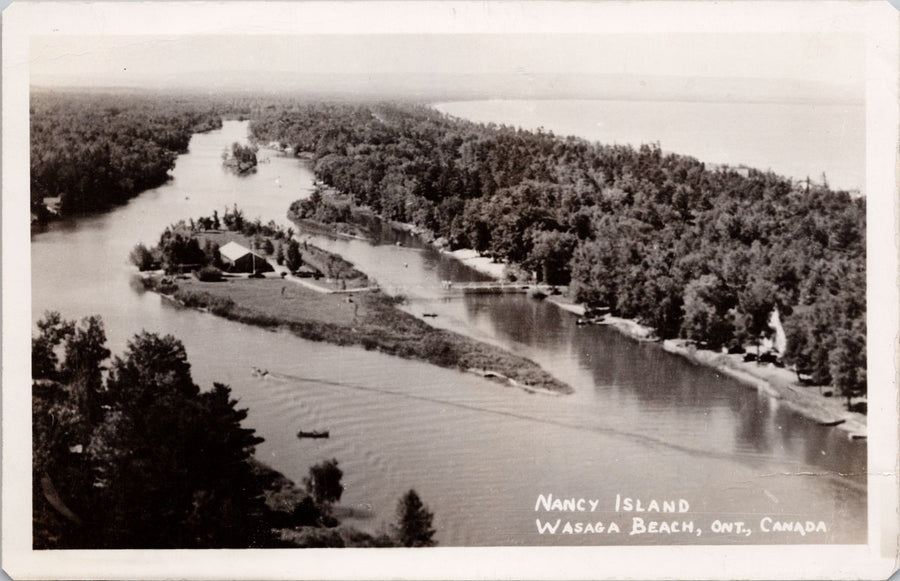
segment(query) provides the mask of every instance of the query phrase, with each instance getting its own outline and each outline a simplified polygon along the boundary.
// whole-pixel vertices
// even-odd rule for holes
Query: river
[[[861,543],[866,541],[866,443],[850,441],[842,431],[815,425],[751,389],[663,351],[658,345],[637,343],[603,327],[577,327],[571,315],[551,305],[515,295],[447,297],[440,290],[441,280],[482,280],[483,276],[405,235],[386,230],[376,244],[314,237],[317,243],[342,254],[389,289],[408,295],[410,313],[437,312],[430,322],[501,346],[534,360],[576,390],[570,397],[530,394],[457,372],[367,351],[306,341],[284,333],[266,331],[175,306],[134,287],[127,254],[138,241],[154,244],[166,224],[238,204],[248,217],[285,223],[288,204],[311,191],[313,176],[305,163],[264,151],[269,160],[250,176],[239,177],[221,169],[221,149],[246,138],[247,122],[226,121],[223,129],[193,136],[189,152],[179,157],[170,182],[108,212],[54,223],[31,238],[33,320],[51,308],[70,318],[101,314],[113,353],[121,353],[130,337],[141,329],[172,334],[184,342],[197,384],[228,383],[250,416],[244,422],[266,440],[257,448],[257,456],[299,483],[311,464],[333,456],[341,462],[346,490],[338,511],[346,523],[375,533],[393,521],[397,499],[413,487],[435,514],[436,539],[443,546],[695,543]],[[674,517],[694,520],[702,535],[630,534],[633,514],[615,512],[616,495],[647,499],[685,498],[691,509]],[[560,518],[586,522],[618,522],[621,534],[538,534],[536,521]],[[593,514],[535,512],[539,494],[600,500]],[[779,520],[825,521],[828,532],[806,535],[783,533],[761,534],[758,524],[767,514]],[[710,534],[715,521],[746,521],[753,535]],[[296,430],[330,429],[328,440],[297,440]],[[272,371],[269,380],[250,376],[251,364]]]

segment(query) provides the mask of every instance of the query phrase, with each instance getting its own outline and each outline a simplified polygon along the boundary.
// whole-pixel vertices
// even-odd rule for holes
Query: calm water
[[[257,455],[299,483],[311,464],[333,456],[341,461],[346,488],[340,511],[347,523],[374,532],[393,520],[397,498],[412,486],[435,513],[436,537],[442,545],[526,545],[549,544],[865,542],[865,443],[849,442],[842,432],[805,421],[759,393],[663,352],[658,346],[636,343],[604,328],[576,328],[572,316],[550,305],[515,296],[444,297],[440,280],[478,280],[484,277],[400,234],[385,232],[379,243],[314,240],[342,253],[392,291],[408,295],[410,313],[438,312],[432,323],[462,332],[531,358],[577,390],[571,397],[532,395],[457,372],[361,350],[314,343],[175,307],[155,295],[134,290],[127,254],[136,242],[154,243],[166,224],[237,203],[250,216],[284,223],[287,205],[310,192],[313,176],[300,161],[274,156],[252,176],[238,177],[221,170],[221,149],[246,135],[247,123],[227,122],[222,130],[193,137],[189,153],[179,158],[172,182],[106,214],[56,224],[32,237],[34,320],[51,308],[70,318],[99,313],[104,319],[113,353],[122,352],[128,338],[141,329],[172,334],[185,342],[196,382],[206,387],[216,380],[230,384],[250,416],[245,422],[266,439]],[[693,519],[703,535],[631,535],[631,515],[614,512],[616,494],[647,499],[685,498],[692,508],[678,520]],[[535,518],[553,521],[560,516],[579,522],[615,521],[623,532],[610,535],[538,535]],[[598,511],[588,515],[534,512],[539,493],[599,499]],[[827,522],[827,535],[758,534],[758,522],[762,516]],[[715,519],[746,521],[755,531],[751,537],[709,533]],[[329,440],[296,440],[297,429],[330,429]],[[271,370],[270,380],[251,377],[251,364]]]
[[[559,135],[574,135],[594,141],[636,145],[658,142],[663,150],[693,156],[705,162],[747,166],[775,172],[799,180],[808,178],[820,183],[823,171],[832,187],[865,191],[865,109],[864,105],[816,103],[791,104],[773,103],[584,100],[554,101],[492,100],[442,103],[435,105],[439,111],[478,122],[493,122],[531,129],[542,127]]]

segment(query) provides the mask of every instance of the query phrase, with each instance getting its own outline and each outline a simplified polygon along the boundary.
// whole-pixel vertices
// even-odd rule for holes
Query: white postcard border
[[[900,301],[898,294],[897,128],[898,13],[884,1],[777,2],[512,2],[262,2],[21,3],[14,4],[3,13],[2,284],[3,413],[2,566],[15,579],[62,578],[120,579],[217,578],[240,579],[349,578],[733,578],[886,578],[897,566],[898,427],[897,366]],[[29,40],[32,35],[106,34],[192,34],[553,33],[657,33],[818,32],[867,34],[868,349],[869,361],[869,544],[864,546],[755,546],[547,548],[330,550],[94,551],[31,551],[30,260],[28,249],[28,134]]]

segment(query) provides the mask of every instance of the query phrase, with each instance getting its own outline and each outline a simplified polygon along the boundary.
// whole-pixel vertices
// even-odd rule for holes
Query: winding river
[[[440,289],[441,280],[483,280],[483,276],[401,233],[385,230],[376,243],[313,237],[314,242],[344,255],[390,290],[406,294],[411,313],[437,312],[428,322],[490,342],[532,359],[577,390],[571,397],[530,394],[465,374],[363,350],[309,342],[284,333],[266,331],[175,306],[135,287],[127,255],[136,242],[154,243],[166,224],[238,204],[248,217],[285,223],[288,204],[310,193],[314,177],[305,163],[270,152],[255,174],[241,178],[221,169],[221,149],[246,138],[247,122],[227,121],[221,130],[193,136],[188,154],[180,155],[171,181],[107,213],[54,223],[31,239],[33,320],[51,308],[70,318],[101,314],[113,353],[121,353],[130,337],[141,329],[174,335],[185,343],[197,383],[227,382],[250,415],[245,422],[266,440],[256,451],[260,458],[299,483],[312,463],[335,456],[340,462],[346,488],[338,513],[346,523],[375,533],[393,521],[397,499],[412,486],[435,514],[436,539],[443,546],[595,544],[748,543],[858,543],[866,540],[866,444],[849,441],[843,432],[809,422],[756,391],[663,351],[658,345],[636,343],[604,327],[576,327],[571,315],[553,306],[516,295],[447,296]],[[691,506],[686,514],[616,513],[616,495],[649,500],[685,499]],[[703,534],[631,534],[634,517],[691,520]],[[620,534],[539,534],[536,522],[557,520],[617,524]],[[535,511],[540,494],[599,500],[593,513]],[[775,521],[824,521],[827,533],[763,533],[758,524],[768,515]],[[330,429],[328,440],[297,440],[297,429]],[[752,535],[711,531],[724,522],[745,522]],[[272,371],[268,380],[250,376],[251,364]]]

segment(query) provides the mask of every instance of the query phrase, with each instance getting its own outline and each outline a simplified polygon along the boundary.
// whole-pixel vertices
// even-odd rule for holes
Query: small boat
[[[576,325],[581,326],[586,325],[590,322],[586,319],[582,318],[578,318],[576,321]]]
[[[436,317],[438,316],[437,313],[423,313],[422,317]]]
[[[863,434],[851,434],[850,437],[851,440],[865,440],[867,439],[867,435]]]
[[[533,288],[528,288],[527,293],[529,297],[538,300],[544,300],[550,295],[542,289],[538,288],[531,287]]]
[[[839,420],[829,421],[821,421],[817,422],[818,425],[827,427],[836,426],[846,422],[846,419],[837,419]]]
[[[297,433],[297,437],[301,439],[305,438],[320,439],[329,438],[330,432],[326,430],[324,431],[311,431],[307,432],[302,430]]]
[[[255,366],[251,366],[251,374],[254,376],[263,377],[263,378],[269,375],[269,371],[261,369]]]

